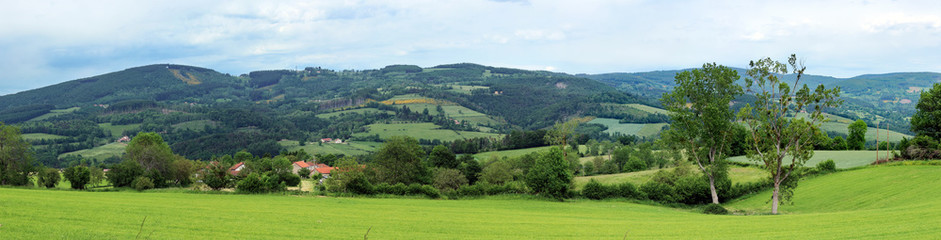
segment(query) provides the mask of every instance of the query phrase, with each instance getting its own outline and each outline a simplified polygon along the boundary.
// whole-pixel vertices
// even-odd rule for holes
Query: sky
[[[941,1],[651,1],[631,0],[539,1],[535,0],[469,1],[430,0],[360,1],[257,1],[253,0],[205,1],[198,0],[130,1],[5,1],[0,11],[0,95],[3,95],[148,64],[169,63],[198,66],[236,75],[258,70],[321,67],[338,70],[351,69],[375,69],[394,64],[411,64],[427,67],[443,64],[468,62],[492,66],[576,73],[638,72],[692,68],[710,62],[745,69],[749,61],[769,57],[783,62],[792,52],[805,62],[808,74],[847,77],[873,73],[941,71]]]

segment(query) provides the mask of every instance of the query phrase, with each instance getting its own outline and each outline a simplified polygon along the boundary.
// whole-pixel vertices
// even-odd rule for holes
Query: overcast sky
[[[413,64],[425,67],[449,63],[472,62],[486,65],[576,73],[639,72],[697,67],[706,62],[746,68],[748,61],[768,56],[783,61],[793,52],[805,61],[810,74],[847,77],[870,73],[925,71],[941,72],[941,1],[495,1],[197,1],[36,1],[6,1],[0,9],[0,94],[7,94],[147,64],[170,63],[199,66],[235,75],[257,70],[318,66],[333,69],[374,69],[393,64]]]

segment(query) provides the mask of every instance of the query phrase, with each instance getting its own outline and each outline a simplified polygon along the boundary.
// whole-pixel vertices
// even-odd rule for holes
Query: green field
[[[687,210],[612,201],[573,200],[560,202],[503,196],[472,200],[440,200],[261,195],[205,194],[182,193],[178,191],[134,192],[93,192],[0,188],[0,239],[130,239],[138,237],[152,239],[359,239],[368,233],[370,239],[613,239],[714,239],[809,239],[832,238],[861,239],[929,239],[941,236],[941,208],[936,207],[941,201],[941,166],[902,166],[896,167],[877,167],[838,173],[802,181],[795,194],[795,205],[782,205],[783,215],[722,216],[706,215]],[[735,209],[762,208],[767,194],[760,195],[730,204]]]
[[[474,154],[474,157],[480,161],[487,161],[494,157],[501,158],[505,157],[512,158],[522,156],[530,153],[542,151],[550,149],[553,146],[543,146],[545,147],[540,147],[520,149],[497,151],[485,152]]]
[[[379,123],[367,125],[369,131],[364,133],[357,133],[353,136],[368,136],[378,134],[380,138],[385,139],[394,136],[409,136],[418,139],[438,139],[442,141],[451,141],[459,139],[488,137],[500,138],[501,134],[463,131],[458,131],[443,129],[432,123],[409,123],[397,124],[398,123],[389,124]]]
[[[589,176],[580,176],[575,178],[575,185],[576,189],[580,189],[592,179],[604,184],[617,184],[625,182],[629,182],[638,186],[650,180],[659,169],[653,169],[655,170],[650,170],[626,173],[613,174]],[[733,183],[739,183],[756,182],[767,178],[769,174],[762,170],[754,167],[730,167],[729,172],[729,176]],[[692,167],[691,171],[698,172],[701,171],[697,167]],[[667,168],[664,170],[671,170],[674,168]]]
[[[657,113],[667,115],[670,113],[668,110],[663,109],[641,104],[627,104],[627,105],[639,110],[641,110],[645,112],[656,114]]]
[[[284,147],[289,151],[297,151],[301,149],[312,155],[317,154],[328,154],[353,156],[354,155],[364,155],[374,151],[380,147],[383,143],[373,142],[349,141],[342,144],[330,144],[326,143],[320,144],[316,142],[312,142],[308,143],[304,146],[299,146],[298,141],[288,140],[283,141],[279,141],[279,144]]]
[[[369,112],[376,113],[383,112],[394,115],[395,113],[391,111],[382,111],[378,109],[374,108],[358,108],[360,109],[355,109],[339,111],[327,113],[319,114],[316,115],[316,117],[321,118],[328,119],[332,117],[338,116],[342,114],[347,114],[354,113],[363,114]]]
[[[71,107],[73,108],[63,109],[58,109],[52,110],[48,113],[39,116],[29,120],[27,121],[39,121],[48,119],[54,117],[74,112],[80,109],[80,107]]]
[[[102,123],[98,126],[106,131],[109,131],[114,138],[119,138],[123,136],[123,132],[125,131],[129,131],[136,130],[140,128],[141,124],[116,125],[112,125],[111,123]]]
[[[814,152],[814,156],[805,163],[805,166],[810,167],[814,167],[820,162],[831,159],[836,163],[837,168],[842,169],[864,166],[868,165],[875,161],[876,151],[832,151],[816,150]],[[744,156],[737,156],[729,158],[730,161],[746,163],[757,163],[748,159]],[[886,151],[880,151],[880,155],[885,158]]]
[[[197,131],[201,131],[202,130],[207,126],[216,126],[216,123],[210,120],[197,120],[193,121],[189,121],[176,124],[172,125],[173,128],[178,130],[185,129]]]
[[[24,140],[30,141],[46,139],[50,140],[67,138],[66,137],[66,136],[42,133],[30,133],[26,134],[21,135]]]
[[[125,151],[127,144],[125,143],[119,143],[115,142],[89,149],[85,149],[61,154],[57,157],[61,158],[67,155],[80,155],[85,158],[103,160],[113,156],[122,156]]]
[[[849,124],[845,123],[837,122],[829,122],[821,124],[821,129],[825,131],[832,131],[847,134]],[[890,142],[897,142],[901,141],[903,137],[905,138],[912,139],[913,136],[893,131],[889,131],[888,137]],[[876,141],[876,129],[868,126],[865,136],[866,141]],[[885,141],[886,137],[885,129],[879,129],[878,137],[880,141]]]
[[[657,135],[664,126],[669,125],[666,123],[654,123],[646,124],[624,123],[626,124],[619,123],[619,119],[605,118],[596,118],[588,123],[602,124],[609,128],[603,132],[611,134],[616,133],[646,137],[652,137]]]

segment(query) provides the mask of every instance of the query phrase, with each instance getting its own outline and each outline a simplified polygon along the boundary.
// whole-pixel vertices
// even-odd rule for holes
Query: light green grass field
[[[386,139],[393,136],[409,136],[418,139],[438,139],[442,141],[451,141],[459,139],[486,137],[491,137],[498,138],[502,136],[499,134],[476,132],[460,131],[441,129],[432,123],[416,123],[394,124],[388,124],[380,123],[367,125],[370,131],[363,133],[357,133],[353,136],[368,136],[378,134],[380,138]]]
[[[137,237],[153,239],[359,239],[368,233],[369,239],[625,239],[778,239],[931,239],[941,236],[941,183],[941,166],[907,166],[903,167],[878,167],[829,175],[803,181],[796,193],[795,205],[786,205],[781,208],[791,214],[777,215],[725,216],[706,215],[686,210],[613,201],[595,201],[581,200],[562,202],[523,199],[506,196],[472,200],[437,200],[258,195],[198,194],[171,192],[90,192],[0,188],[0,239],[132,239]],[[764,204],[764,195],[728,205],[741,207]]]
[[[178,129],[200,130],[202,130],[207,126],[214,126],[217,124],[216,123],[210,120],[196,120],[194,121],[189,121],[176,124],[172,125],[173,128]]]
[[[813,157],[807,161],[804,166],[809,167],[814,167],[820,162],[831,159],[836,163],[837,168],[842,169],[864,166],[868,165],[875,161],[876,151],[830,151],[816,150]],[[728,159],[731,161],[746,163],[757,163],[748,159],[744,156],[735,156]],[[886,151],[880,151],[880,155],[885,158]]]
[[[306,144],[305,146],[299,146],[298,141],[288,140],[284,141],[279,141],[279,144],[286,148],[289,151],[297,151],[301,149],[312,155],[317,154],[331,154],[338,155],[342,154],[347,156],[364,155],[374,151],[380,147],[383,143],[373,142],[349,141],[343,144],[329,144],[327,143],[319,144],[315,142]]]
[[[390,111],[382,111],[378,109],[374,108],[362,108],[358,109],[354,109],[334,112],[315,115],[319,118],[329,119],[329,118],[341,115],[342,114],[356,113],[363,114],[368,112],[375,113],[384,112],[390,114],[395,114],[394,112]]]
[[[119,138],[123,136],[124,135],[122,135],[124,131],[128,131],[135,130],[140,128],[141,124],[116,125],[112,125],[111,123],[102,123],[98,126],[106,131],[107,131],[111,132],[112,136],[116,138]]]
[[[650,180],[659,169],[653,169],[655,170],[650,170],[626,173],[613,174],[590,176],[580,176],[575,178],[575,185],[576,189],[580,189],[592,179],[604,184],[617,184],[625,182],[629,182],[638,186]],[[754,167],[733,167],[735,166],[729,168],[729,177],[733,183],[740,183],[757,182],[763,179],[766,179],[769,174],[764,171]],[[695,172],[699,172],[698,168],[693,167],[691,170]],[[665,168],[664,170],[672,171],[673,168]]]
[[[545,147],[540,147],[520,149],[497,151],[485,152],[474,154],[474,157],[480,161],[487,161],[494,157],[501,158],[505,157],[512,158],[522,156],[531,153],[535,152],[544,151],[549,149],[553,146],[543,146]]]
[[[627,104],[627,105],[640,110],[650,113],[655,113],[664,114],[666,115],[670,113],[668,110],[663,109],[645,105],[641,104]]]
[[[80,107],[71,107],[73,108],[63,109],[58,109],[52,110],[48,113],[39,116],[29,120],[27,121],[40,121],[48,119],[54,117],[74,112],[80,109]]]
[[[49,139],[47,140],[62,139],[67,137],[65,136],[42,133],[30,133],[26,134],[21,135],[23,139],[29,141],[36,140]]]
[[[658,134],[662,128],[668,124],[664,123],[638,124],[631,123],[621,124],[618,119],[604,118],[597,118],[587,123],[595,123],[604,125],[609,128],[603,132],[611,134],[615,133],[615,132],[628,135],[633,135],[647,137],[652,137]]]
[[[122,156],[125,151],[127,144],[125,143],[110,143],[105,145],[89,149],[85,149],[61,154],[57,157],[61,158],[67,155],[80,155],[85,158],[89,158],[94,159],[103,160],[113,156]]]
[[[821,129],[828,131],[832,131],[847,134],[849,124],[845,123],[837,122],[829,122],[821,124]],[[890,142],[897,142],[901,141],[903,137],[905,138],[912,139],[913,136],[889,130],[888,133],[888,138]],[[875,141],[877,136],[875,128],[868,127],[865,135],[866,141]],[[880,141],[885,141],[886,137],[885,129],[879,129],[878,137]]]

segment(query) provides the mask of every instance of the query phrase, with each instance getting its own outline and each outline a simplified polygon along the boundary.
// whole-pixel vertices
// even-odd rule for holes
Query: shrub
[[[261,193],[265,191],[264,183],[261,178],[257,173],[251,173],[236,184],[237,191],[245,193]]]
[[[90,172],[88,168],[84,166],[74,166],[68,168],[64,171],[63,175],[71,184],[71,189],[85,189],[85,185],[90,181]]]
[[[651,200],[663,202],[674,202],[674,191],[673,187],[667,184],[656,181],[649,181],[641,185],[640,190],[642,192],[646,195],[646,198]]]
[[[305,168],[301,168],[300,170],[299,168],[297,175],[301,177],[301,178],[305,178],[305,179],[309,177],[311,173],[311,171],[309,169]]]
[[[346,185],[346,189],[352,193],[357,194],[373,194],[375,190],[374,186],[364,177],[357,177],[350,180]]]
[[[724,215],[728,214],[729,213],[727,209],[718,204],[711,203],[711,204],[706,205],[703,210],[703,213],[707,214]]]
[[[133,188],[138,191],[141,191],[154,188],[154,183],[152,179],[148,177],[142,176],[140,176],[135,179],[131,184],[132,188]]]
[[[422,194],[422,185],[417,183],[413,183],[408,185],[404,194],[402,195],[413,195]]]
[[[711,202],[711,197],[709,184],[703,177],[689,176],[685,176],[676,181],[674,187],[674,197],[673,201],[689,204],[695,204]]]
[[[49,188],[54,188],[58,184],[61,179],[60,173],[59,173],[58,169],[52,168],[44,168],[40,173],[39,178],[37,184]]]
[[[544,196],[558,200],[564,199],[568,193],[569,187],[573,178],[573,174],[569,168],[569,162],[564,159],[562,151],[558,148],[553,147],[548,152],[544,153],[538,158],[533,166],[529,170],[526,177],[526,183],[534,192]]]
[[[464,175],[459,171],[455,169],[443,168],[436,168],[434,175],[433,186],[439,190],[445,192],[453,190],[463,185],[467,185],[468,181]]]
[[[607,198],[611,195],[611,191],[605,186],[593,179],[591,179],[584,187],[581,194],[587,198],[597,200]]]
[[[643,193],[639,191],[638,190],[635,186],[635,185],[629,182],[625,182],[618,185],[617,186],[616,192],[615,194],[620,197],[632,199],[640,199],[644,198]]]
[[[640,171],[648,169],[647,163],[643,160],[640,158],[636,156],[631,156],[624,166],[623,171],[626,172],[631,172]]]
[[[440,198],[441,196],[440,191],[434,187],[430,185],[422,185],[420,189],[421,189],[422,194],[423,194],[429,198],[434,199]]]
[[[282,175],[282,179],[287,186],[295,187],[299,185],[301,181],[301,177],[299,175],[288,173]]]
[[[828,159],[828,160],[821,162],[817,164],[817,170],[822,173],[836,172],[836,166],[835,162],[831,159]]]

